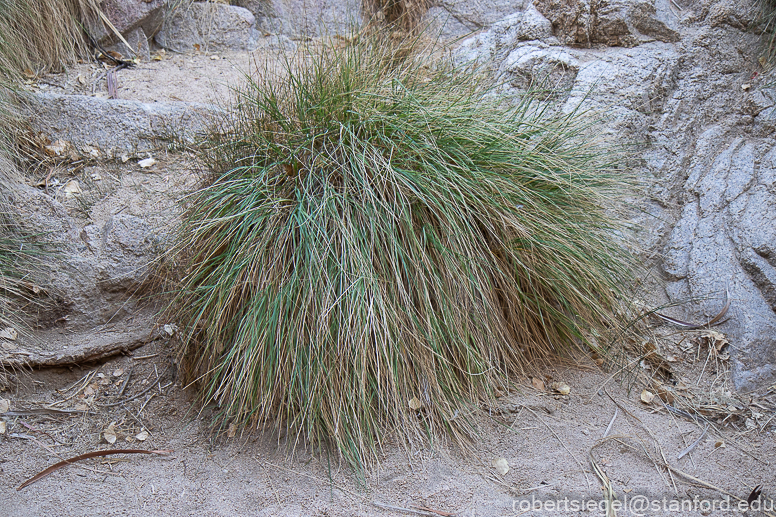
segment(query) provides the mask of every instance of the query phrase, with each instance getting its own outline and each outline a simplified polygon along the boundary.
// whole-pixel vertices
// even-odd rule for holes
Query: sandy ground
[[[161,339],[105,362],[31,371],[11,371],[0,377],[0,490],[0,512],[7,516],[150,515],[384,516],[403,515],[507,516],[512,515],[604,515],[605,486],[617,495],[617,515],[740,515],[737,497],[744,500],[761,484],[766,512],[750,510],[748,515],[776,515],[771,498],[776,490],[774,475],[776,386],[751,394],[736,394],[729,386],[726,353],[720,338],[701,332],[679,334],[658,328],[651,339],[665,363],[624,359],[606,373],[595,367],[559,367],[545,372],[542,379],[517,378],[513,391],[476,413],[479,435],[470,455],[444,443],[415,445],[408,450],[388,435],[379,464],[368,470],[364,483],[335,457],[269,432],[250,430],[230,436],[229,430],[212,430],[212,407],[202,411],[176,377],[172,340]],[[119,97],[144,101],[223,102],[257,57],[245,54],[211,56],[167,54],[160,59],[119,72]],[[169,184],[169,172],[161,166],[150,171],[110,169],[117,178],[84,217],[84,224],[106,218],[121,202],[141,213],[153,208],[131,196],[152,195]],[[41,90],[106,96],[104,68],[84,63],[62,74],[48,76],[30,86]],[[22,482],[62,459],[97,450],[134,449],[173,451],[165,455],[119,455],[90,459],[63,468],[19,491]],[[670,411],[656,396],[648,405],[641,398],[645,387],[694,416]],[[567,383],[571,392],[564,396],[549,389],[553,382]],[[92,169],[73,171],[74,175],[94,175]],[[78,206],[73,200],[67,208],[75,213]],[[661,376],[663,385],[648,381]]]
[[[527,382],[479,413],[480,436],[470,456],[446,445],[418,446],[408,452],[389,438],[378,465],[368,472],[365,484],[335,458],[299,445],[292,455],[289,439],[254,431],[228,437],[228,431],[212,432],[210,410],[200,411],[174,377],[170,342],[159,340],[124,356],[89,366],[15,373],[11,389],[1,395],[10,401],[10,411],[1,416],[7,429],[0,437],[0,478],[5,516],[94,515],[267,515],[290,516],[401,515],[421,507],[447,513],[423,513],[427,515],[491,516],[514,515],[601,515],[602,482],[592,467],[591,457],[607,476],[619,501],[665,505],[665,510],[644,512],[623,507],[617,515],[732,515],[737,512],[702,512],[703,504],[725,504],[726,492],[745,500],[756,485],[764,485],[766,495],[773,490],[774,427],[761,417],[753,429],[736,416],[723,426],[710,419],[721,432],[710,429],[693,450],[677,461],[677,457],[702,435],[704,425],[667,411],[660,403],[643,404],[637,385],[629,393],[626,383],[593,369],[566,368],[547,371],[544,382],[565,381],[572,390],[567,396],[537,390]],[[167,456],[121,455],[92,459],[63,468],[21,490],[16,488],[26,479],[62,459],[92,451],[121,448],[174,451]],[[32,409],[53,406],[63,411],[89,410],[81,413],[29,413]],[[695,504],[699,511],[670,511],[672,504]],[[501,475],[492,463],[502,457],[510,467]],[[594,505],[593,511],[572,511],[574,502]],[[756,403],[773,407],[774,391]],[[559,511],[545,507],[551,501],[569,505]],[[701,487],[700,481],[719,487],[719,491]],[[116,443],[107,443],[111,424]],[[662,457],[675,471],[661,467]],[[601,442],[607,431],[611,440]]]

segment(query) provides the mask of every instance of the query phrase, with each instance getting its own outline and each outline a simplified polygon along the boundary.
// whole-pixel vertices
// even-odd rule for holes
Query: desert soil
[[[213,515],[332,516],[447,515],[470,516],[545,515],[604,515],[605,488],[610,486],[618,499],[617,515],[740,515],[738,498],[745,500],[758,485],[763,485],[762,508],[748,515],[776,515],[773,505],[776,418],[776,386],[750,394],[736,393],[730,386],[724,337],[704,331],[678,333],[654,323],[649,340],[656,352],[646,360],[636,359],[651,346],[638,344],[630,358],[623,357],[605,371],[590,360],[577,365],[564,364],[515,380],[515,385],[492,404],[484,404],[474,416],[479,432],[468,454],[447,443],[418,443],[405,446],[387,434],[378,460],[361,480],[336,457],[271,431],[212,428],[214,408],[197,406],[192,389],[180,384],[174,359],[174,337],[167,336],[108,360],[56,368],[8,370],[0,379],[0,431],[0,512],[12,516],[107,515]],[[222,103],[262,56],[247,54],[169,54],[119,73],[119,97],[150,102],[180,101]],[[111,172],[93,204],[86,209],[75,200],[62,198],[72,216],[95,224],[119,207],[147,216],[149,210],[175,212],[169,201],[152,204],[147,199],[164,191],[166,199],[194,184],[185,174],[196,174],[196,167],[180,169],[179,159],[159,151],[160,162],[150,170],[140,170],[136,163],[95,165]],[[31,87],[54,92],[106,96],[104,69],[87,63],[45,78]],[[94,458],[66,466],[20,490],[16,489],[27,479],[59,461],[95,450],[134,449],[171,451],[163,455],[126,454]],[[69,175],[94,179],[95,168],[58,171],[63,185]],[[79,334],[80,346],[88,346],[89,332]],[[562,382],[571,389],[566,396],[555,391]],[[588,508],[574,511],[575,502]]]

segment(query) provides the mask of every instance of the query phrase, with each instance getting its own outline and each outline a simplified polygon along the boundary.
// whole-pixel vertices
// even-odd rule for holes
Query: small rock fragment
[[[506,475],[510,469],[508,462],[505,458],[497,458],[493,460],[492,465],[501,476]]]
[[[553,382],[551,386],[554,391],[562,395],[568,395],[570,392],[570,388],[566,383],[562,382]]]
[[[16,341],[18,337],[18,333],[13,327],[8,327],[0,331],[0,339],[5,339],[11,341]]]
[[[63,190],[68,198],[82,193],[79,182],[76,180],[70,180],[64,185]]]
[[[148,168],[152,166],[156,163],[156,160],[152,157],[139,161],[138,164],[141,168]]]

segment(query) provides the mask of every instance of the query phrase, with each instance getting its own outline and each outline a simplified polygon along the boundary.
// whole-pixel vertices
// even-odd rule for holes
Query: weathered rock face
[[[536,8],[551,21],[554,30],[563,44],[587,47],[596,44],[612,46],[636,46],[641,42],[653,40],[672,42],[679,40],[678,21],[675,11],[669,0],[587,0],[579,1],[557,0],[537,0]]]
[[[163,26],[166,14],[175,3],[170,0],[105,0],[100,4],[103,12],[113,25],[124,37],[127,42],[131,45],[135,55],[141,59],[148,59],[148,37],[152,37]],[[133,53],[126,46],[102,20],[98,19],[89,29],[93,37],[104,46],[109,46],[126,56],[131,57]]]
[[[728,320],[718,327],[731,339],[733,379],[739,389],[758,389],[776,380],[776,107],[776,90],[770,88],[758,59],[759,38],[747,30],[754,18],[754,3],[728,0],[679,4],[668,0],[537,0],[535,9],[525,6],[510,9],[495,1],[491,12],[505,14],[495,22],[471,11],[466,17],[456,15],[448,34],[483,27],[460,44],[456,54],[463,60],[493,60],[502,78],[519,89],[542,79],[570,90],[564,109],[568,112],[582,102],[607,114],[610,120],[600,128],[630,143],[643,143],[641,172],[651,185],[642,220],[641,245],[652,253],[654,265],[663,272],[668,300],[677,303],[694,299],[693,304],[683,304],[674,315],[703,322],[721,310],[726,290],[732,302]],[[460,2],[471,9],[482,9],[477,2]],[[464,12],[460,7],[446,5],[448,12]]]
[[[234,4],[244,7],[252,12],[256,18],[258,26],[263,35],[276,35],[280,34],[293,39],[304,39],[312,37],[342,35],[350,33],[353,29],[359,27],[362,21],[361,2],[357,0],[236,0]]]
[[[60,301],[61,307],[39,317],[38,325],[66,325],[70,328],[90,327],[120,320],[132,314],[142,303],[139,297],[133,296],[147,278],[159,253],[160,238],[158,228],[153,228],[147,220],[133,215],[117,214],[98,225],[92,224],[84,227],[70,216],[64,205],[54,197],[28,187],[18,190],[16,205],[27,231],[39,233],[45,232],[47,242],[55,244],[60,258],[53,260],[47,273],[48,285],[43,286]]]
[[[157,149],[166,142],[195,139],[202,136],[219,111],[215,106],[182,102],[160,103],[145,103],[128,100],[110,100],[80,95],[39,94],[26,100],[29,120],[32,129],[43,133],[52,141],[63,140],[75,145],[82,154],[87,155],[95,153],[94,158],[118,158],[125,154],[130,156]]]
[[[162,26],[165,14],[173,2],[169,0],[104,0],[101,4],[101,8],[113,25],[123,34],[127,34],[138,28],[142,28],[145,33],[151,35],[155,34]]]
[[[211,51],[240,50],[251,51],[257,48],[260,35],[257,30],[255,17],[250,11],[241,7],[222,4],[214,4],[202,2],[195,2],[189,6],[178,8],[155,36],[156,43],[162,47],[180,52],[196,50]]]

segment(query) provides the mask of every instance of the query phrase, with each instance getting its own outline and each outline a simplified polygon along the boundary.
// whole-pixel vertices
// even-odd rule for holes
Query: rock
[[[179,52],[185,52],[196,50],[211,52],[228,50],[245,51],[255,51],[260,34],[257,30],[255,17],[250,11],[241,7],[215,3],[195,2],[189,6],[178,8],[154,38],[158,46]]]
[[[516,2],[509,0],[433,0],[422,22],[428,23],[442,31],[442,35],[446,38],[455,38],[463,36],[475,31],[486,30],[490,28],[498,22],[508,17],[533,7],[532,3],[528,0],[520,0]]]
[[[552,27],[550,23],[530,2],[522,6],[514,6],[500,14],[501,18],[496,18],[496,12],[489,12],[487,17],[479,17],[475,24],[468,18],[454,15],[449,11],[453,6],[431,8],[426,14],[423,21],[431,25],[432,34],[439,33],[443,39],[459,38],[476,31],[481,31],[478,35],[472,37],[484,40],[494,40],[491,42],[485,41],[485,45],[489,47],[511,49],[517,41],[540,40],[545,40],[552,37]]]
[[[141,61],[149,62],[151,58],[148,38],[142,28],[138,27],[124,36],[126,41],[130,46],[129,48],[124,42],[120,41],[107,48],[111,50],[118,52],[126,58],[136,57]]]
[[[717,126],[706,131],[699,139],[698,148],[706,151],[695,159],[683,190],[689,195],[668,243],[664,268],[672,281],[668,288],[675,298],[686,297],[698,300],[694,318],[702,322],[723,305],[719,293],[728,288],[732,304],[728,320],[718,329],[734,339],[733,371],[736,388],[750,390],[776,379],[776,250],[776,148],[771,141],[738,137],[730,141],[727,133]],[[707,298],[716,292],[714,300]]]
[[[252,12],[256,18],[259,29],[265,35],[281,35],[294,39],[303,39],[315,37],[341,35],[349,34],[360,27],[363,21],[361,11],[361,2],[357,0],[237,0],[235,4],[244,7]]]
[[[524,10],[515,12],[496,22],[487,30],[465,39],[456,50],[457,58],[461,61],[500,61],[521,42],[532,40],[547,40],[551,43],[558,43],[552,35],[551,24],[530,4]]]
[[[519,46],[508,55],[501,65],[499,69],[511,86],[520,89],[538,85],[554,88],[563,91],[568,91],[574,85],[580,65],[579,60],[571,53],[562,48],[531,43]]]
[[[79,95],[39,94],[30,97],[26,100],[31,128],[46,135],[53,141],[66,140],[81,150],[86,146],[97,148],[111,158],[127,153],[131,155],[156,149],[163,141],[192,141],[205,133],[208,126],[220,112],[215,106],[182,102],[158,103],[145,103],[127,100],[111,100]]]
[[[776,149],[773,138],[776,127],[776,94],[769,86],[774,76],[764,77],[759,62],[759,37],[743,30],[748,25],[750,0],[703,1],[678,9],[668,0],[537,0],[537,10],[550,21],[555,35],[549,35],[541,22],[535,35],[523,34],[520,12],[505,15],[489,25],[467,25],[463,17],[455,18],[458,31],[476,29],[480,31],[462,41],[455,53],[458,60],[489,63],[512,88],[522,88],[546,80],[562,89],[573,85],[561,100],[565,113],[580,108],[604,115],[595,130],[624,142],[644,142],[635,166],[651,186],[641,214],[634,219],[646,227],[638,234],[642,244],[651,251],[643,257],[658,257],[649,265],[663,273],[666,299],[659,303],[678,304],[666,312],[682,320],[704,322],[721,310],[727,285],[732,303],[726,322],[716,326],[731,342],[732,381],[739,390],[751,390],[770,385],[776,380]]]
[[[16,206],[23,218],[24,229],[32,232],[45,233],[48,243],[56,245],[57,252],[43,259],[49,282],[43,286],[60,302],[60,307],[40,316],[37,325],[44,327],[66,323],[69,328],[98,325],[130,314],[141,304],[141,300],[131,297],[146,279],[159,252],[159,231],[143,218],[124,214],[117,214],[99,226],[93,224],[83,227],[69,215],[66,208],[54,198],[30,187],[23,187],[19,189]]]
[[[144,35],[153,36],[164,24],[165,13],[178,3],[171,0],[103,0],[100,5],[101,9],[117,30],[129,40],[126,36],[131,34],[138,29],[142,29]],[[113,31],[104,25],[103,20],[97,20],[90,31],[97,41],[104,45],[115,43],[118,39]],[[134,48],[134,44],[130,40],[129,42]]]
[[[587,47],[597,44],[632,47],[644,42],[656,40],[666,42],[674,42],[679,40],[679,20],[667,0],[537,0],[536,7],[552,24],[554,33],[564,45]]]

